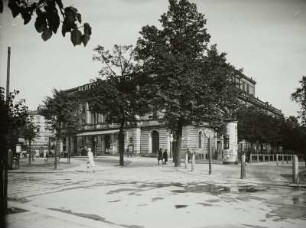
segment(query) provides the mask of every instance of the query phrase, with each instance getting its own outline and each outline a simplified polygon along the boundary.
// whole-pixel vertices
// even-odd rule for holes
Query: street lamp
[[[203,133],[203,138],[204,136],[207,140],[208,138],[208,147],[209,163],[209,175],[211,175],[212,171],[212,158],[211,143],[211,135],[209,131],[207,130],[209,129],[205,129]],[[215,133],[214,131],[213,136],[215,139]]]

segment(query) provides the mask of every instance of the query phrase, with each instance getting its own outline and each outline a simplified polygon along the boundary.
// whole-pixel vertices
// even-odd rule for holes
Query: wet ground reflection
[[[180,189],[172,190],[172,192],[177,193],[185,193],[189,192],[196,193],[210,193],[216,195],[216,194],[229,193],[253,193],[262,191],[266,191],[269,187],[262,187],[250,185],[246,185],[235,187],[224,186],[220,185],[210,184],[197,184],[193,185],[188,185],[183,188],[185,189]]]

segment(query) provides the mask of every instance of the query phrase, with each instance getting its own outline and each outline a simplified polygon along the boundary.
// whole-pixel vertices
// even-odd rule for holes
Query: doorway
[[[111,146],[110,139],[110,135],[105,135],[104,138],[105,152],[105,154],[109,154],[110,152],[110,144]]]
[[[152,153],[157,153],[159,149],[159,135],[158,131],[154,130],[151,132],[152,146]]]

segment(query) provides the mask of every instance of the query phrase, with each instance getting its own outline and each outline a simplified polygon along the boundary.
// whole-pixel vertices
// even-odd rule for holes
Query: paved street
[[[190,164],[186,170],[184,164],[179,168],[174,168],[172,163],[165,165],[157,165],[156,158],[126,158],[127,167],[118,167],[118,157],[98,157],[96,162],[95,170],[87,170],[85,158],[73,158],[70,165],[65,164],[66,160],[61,158],[60,171],[52,171],[51,167],[43,163],[42,159],[37,159],[33,166],[38,165],[40,169],[32,167],[22,167],[9,173],[9,203],[12,213],[7,216],[8,228],[41,227],[131,227],[135,228],[150,227],[304,227],[306,223],[306,193],[304,189],[291,187],[291,163],[278,167],[273,163],[247,165],[247,179],[240,180],[240,166],[232,165],[213,164],[213,174],[208,176],[208,164],[196,164],[194,173],[190,171]]]

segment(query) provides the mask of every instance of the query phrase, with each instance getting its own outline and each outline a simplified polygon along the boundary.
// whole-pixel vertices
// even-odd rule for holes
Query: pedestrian
[[[161,147],[158,152],[158,166],[160,161],[162,162],[163,158],[163,153]]]
[[[187,149],[188,159],[188,163],[190,163],[191,157],[191,153],[188,147]]]
[[[91,168],[95,167],[94,159],[93,158],[93,154],[91,150],[91,148],[86,149],[88,150],[87,154],[88,158],[87,167],[88,169]]]
[[[132,157],[133,153],[134,147],[131,143],[128,147],[128,152],[130,157]]]
[[[48,158],[49,156],[47,152],[45,158],[45,163],[48,163]]]
[[[32,158],[33,163],[35,161],[34,157],[36,152],[35,151],[33,152],[30,151],[30,152],[31,155],[30,155]]]
[[[166,148],[165,151],[163,153],[164,164],[167,164],[168,158],[168,153]]]

